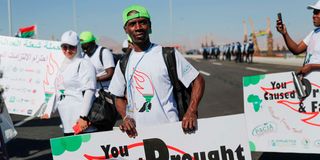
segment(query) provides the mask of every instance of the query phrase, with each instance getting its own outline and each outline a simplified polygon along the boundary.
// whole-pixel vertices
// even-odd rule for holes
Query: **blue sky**
[[[243,29],[242,20],[247,21],[248,31],[252,31],[248,22],[250,16],[254,23],[255,30],[266,29],[267,17],[271,18],[271,30],[274,36],[275,45],[283,43],[280,34],[276,32],[275,27],[276,16],[278,12],[282,12],[283,19],[292,38],[298,41],[302,39],[314,28],[312,22],[312,10],[306,10],[307,6],[316,2],[316,0],[268,0],[262,1],[256,0],[153,0],[76,0],[76,20],[77,32],[89,30],[95,33],[97,37],[104,37],[113,42],[121,44],[126,37],[122,27],[122,13],[123,9],[132,4],[139,4],[146,7],[151,15],[152,25],[153,32],[151,36],[151,41],[165,45],[170,43],[181,44],[188,48],[198,48],[202,42],[213,40],[217,44],[222,44],[237,41],[243,41]],[[14,34],[20,27],[36,24],[38,28],[38,39],[50,39],[53,35],[57,40],[65,30],[74,29],[73,16],[73,0],[11,0],[12,10],[12,29]],[[8,0],[0,0],[0,35],[8,35]],[[260,37],[259,42],[261,47],[265,46],[266,41],[266,37]],[[171,26],[169,4],[170,1],[172,2],[172,24]]]

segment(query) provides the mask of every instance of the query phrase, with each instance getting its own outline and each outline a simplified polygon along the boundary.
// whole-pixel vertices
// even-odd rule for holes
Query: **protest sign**
[[[0,83],[5,90],[4,93],[5,102],[8,109],[9,113],[32,116],[39,110],[41,106],[47,102],[54,92],[54,79],[60,64],[63,58],[60,47],[60,42],[18,38],[10,37],[0,36],[0,53],[1,59],[0,68],[3,72],[3,77],[0,81]]]
[[[293,72],[285,72],[272,74],[249,76],[243,78],[244,98],[244,108],[248,133],[250,144],[250,149],[253,151],[288,152],[303,153],[319,153],[320,145],[319,128],[320,130],[320,117],[319,113],[320,109],[320,72],[313,72],[304,77],[303,84],[303,89],[307,92],[307,97],[303,99],[298,98],[298,96],[293,79]]]
[[[204,119],[198,119],[198,130],[192,134],[184,134],[181,127],[181,122],[172,123],[158,126],[142,128],[138,129],[138,137],[134,138],[130,138],[119,130],[106,132],[100,132],[52,139],[50,140],[53,157],[56,160],[83,160],[115,159],[120,160],[166,160],[252,160],[248,146],[248,141],[245,128],[244,114]]]

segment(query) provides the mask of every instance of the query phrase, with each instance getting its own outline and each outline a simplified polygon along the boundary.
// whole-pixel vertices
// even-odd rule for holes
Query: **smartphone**
[[[278,21],[279,19],[281,23],[280,23],[282,26],[282,16],[280,12],[276,15],[278,16]]]

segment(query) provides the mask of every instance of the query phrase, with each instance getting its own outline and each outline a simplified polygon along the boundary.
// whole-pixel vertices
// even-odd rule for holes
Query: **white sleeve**
[[[82,87],[81,90],[84,91],[88,89],[96,89],[96,78],[95,69],[92,63],[89,61],[85,59],[82,59],[81,63],[80,61],[79,76],[79,80],[81,84]]]
[[[82,107],[80,112],[82,116],[86,116],[88,113],[92,105],[93,100],[96,89],[96,82],[95,69],[91,62],[85,59],[82,59],[81,63],[80,61],[79,75],[79,79],[82,87],[81,90],[84,91]]]
[[[104,49],[103,51],[102,58],[103,64],[103,68],[105,69],[113,67],[115,67],[113,56],[109,49]]]
[[[184,58],[178,50],[175,50],[176,64],[177,72],[179,80],[183,83],[185,87],[189,87],[190,83],[198,76],[199,72]]]
[[[125,77],[121,71],[119,63],[120,62],[119,60],[116,66],[115,71],[112,78],[108,89],[112,94],[116,96],[123,97],[124,95],[125,90],[126,86],[126,82]]]
[[[311,31],[303,41],[308,47],[310,40],[310,39],[312,35],[314,32],[313,30],[312,33]]]
[[[81,116],[87,116],[89,112],[89,111],[91,108],[94,98],[95,90],[91,89],[87,89],[89,90],[85,90],[85,92],[83,96],[83,101],[81,109],[82,109],[80,113]]]

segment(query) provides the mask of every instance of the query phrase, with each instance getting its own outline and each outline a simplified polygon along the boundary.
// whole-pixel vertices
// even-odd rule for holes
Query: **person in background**
[[[132,50],[129,57],[125,72],[123,75],[118,62],[116,67],[114,76],[111,81],[109,89],[112,94],[116,96],[116,107],[123,120],[119,127],[122,131],[127,133],[129,137],[135,137],[138,135],[137,128],[175,122],[179,121],[177,108],[173,92],[173,87],[169,77],[162,53],[162,46],[151,43],[149,35],[151,32],[151,22],[149,13],[145,8],[139,5],[132,5],[123,11],[123,20],[125,32],[129,35],[132,40]],[[192,89],[190,104],[182,120],[182,128],[186,131],[195,131],[197,123],[197,114],[198,106],[204,91],[204,79],[194,67],[175,49],[175,57],[176,59],[178,79],[187,87],[190,85]]]
[[[80,42],[82,50],[84,54],[84,59],[89,59],[94,66],[95,67],[97,84],[97,90],[101,89],[102,88],[107,92],[109,92],[108,89],[110,82],[114,72],[114,66],[115,68],[114,60],[113,56],[109,49],[103,47],[96,44],[96,39],[92,32],[86,31],[85,31],[80,34]]]
[[[320,70],[320,52],[319,48],[320,40],[320,1],[313,5],[310,5],[306,8],[313,10],[313,14],[312,18],[313,20],[313,24],[316,28],[308,34],[306,38],[298,43],[297,43],[290,37],[285,24],[284,24],[282,20],[278,19],[276,27],[279,33],[281,33],[288,48],[294,55],[298,55],[302,53],[306,52],[306,56],[303,67],[302,67],[298,70],[298,74],[306,75],[312,71],[316,70]]]
[[[132,45],[129,39],[127,39],[123,41],[122,48],[123,53],[126,53],[131,52],[132,46]]]
[[[76,32],[72,31],[66,31],[61,37],[61,46],[62,52],[65,57],[60,67],[55,81],[56,95],[56,102],[54,105],[53,111],[58,109],[60,117],[62,122],[64,135],[67,136],[85,132],[90,132],[95,130],[95,128],[89,127],[90,123],[87,116],[92,105],[94,99],[94,95],[96,88],[96,84],[95,69],[93,65],[87,60],[83,58],[80,53],[79,44],[79,38]],[[49,114],[45,114],[40,118],[44,119],[48,118]]]
[[[253,39],[249,39],[249,41],[245,49],[246,51],[246,60],[244,60],[248,63],[253,63],[253,59],[254,49],[254,44],[252,40]]]
[[[97,87],[96,96],[97,98],[99,95],[98,93],[100,89],[103,89],[109,96],[106,101],[106,102],[111,105],[109,107],[114,104],[114,99],[110,94],[109,90],[108,89],[112,76],[113,76],[115,64],[114,63],[114,59],[113,55],[109,49],[103,47],[96,44],[96,39],[92,32],[86,31],[85,31],[80,34],[80,42],[83,53],[84,58],[89,60],[93,65],[95,69],[95,73],[97,84],[96,89]],[[97,131],[108,131],[113,129],[114,125],[113,123],[107,123],[107,122],[103,125],[95,126],[97,129]]]

